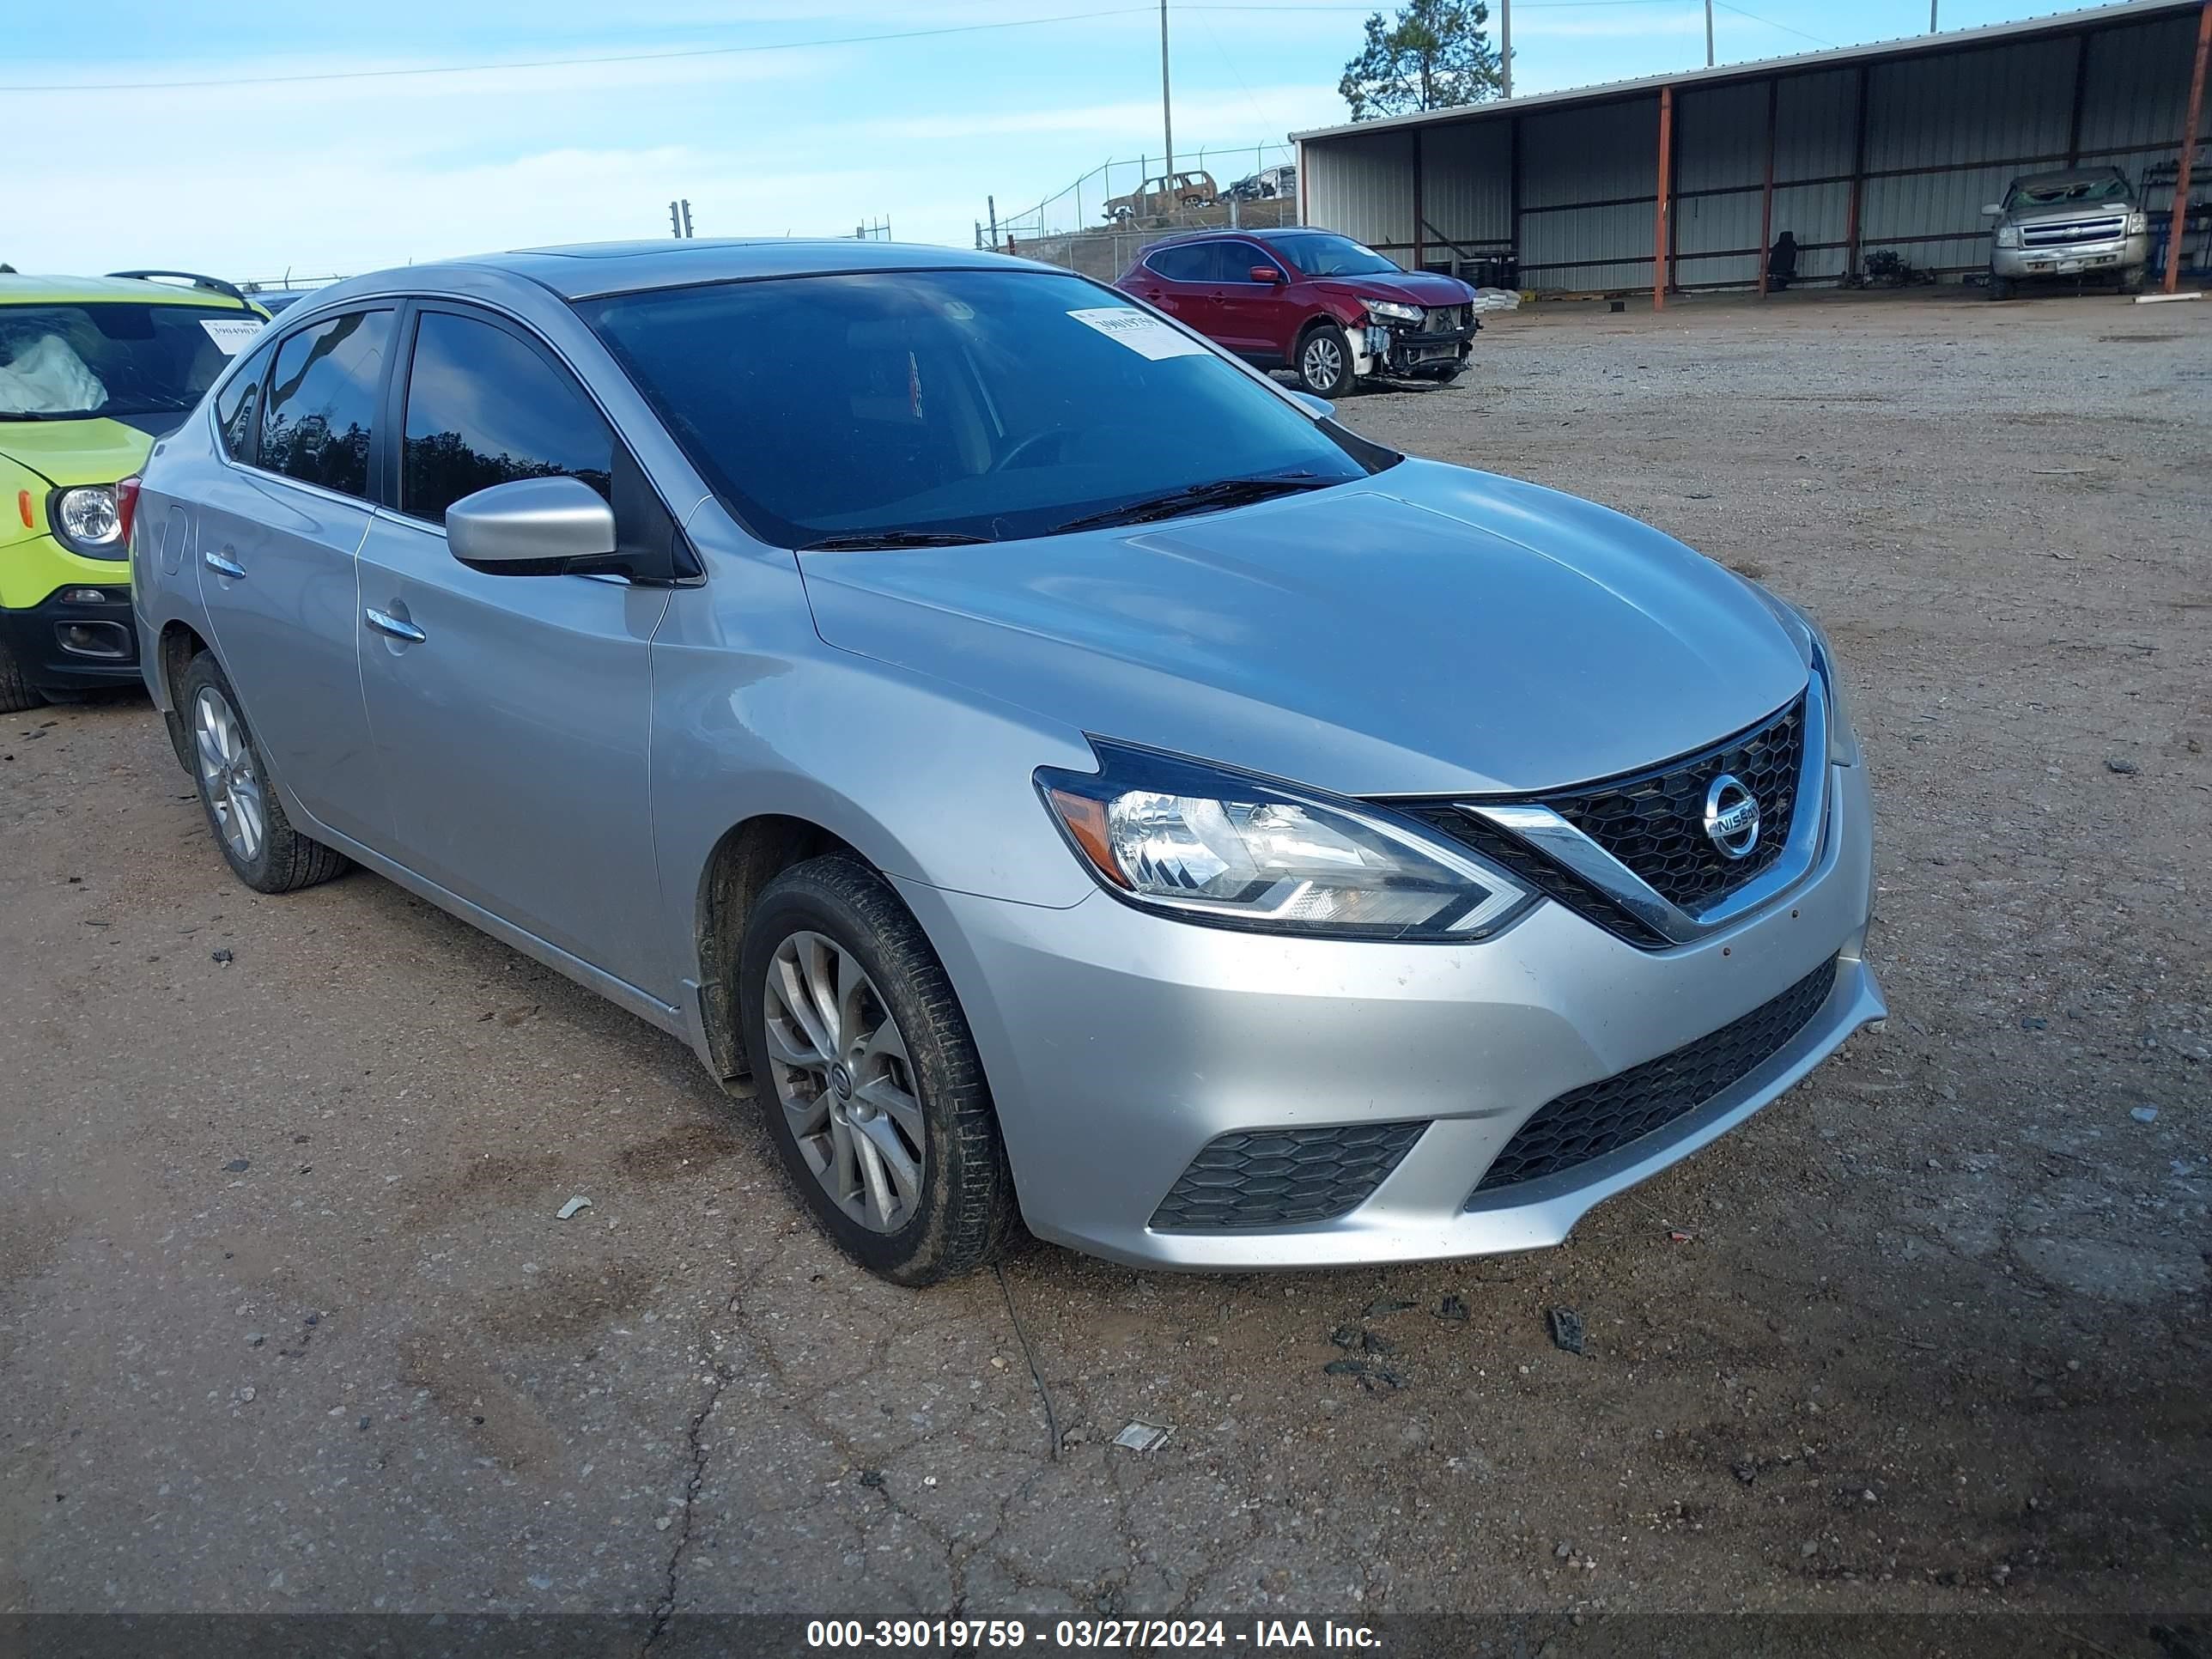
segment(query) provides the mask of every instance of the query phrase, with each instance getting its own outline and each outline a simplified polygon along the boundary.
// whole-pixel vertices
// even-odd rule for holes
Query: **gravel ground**
[[[1567,1247],[1513,1258],[1377,1272],[1241,1279],[1146,1275],[1029,1245],[1004,1273],[915,1295],[860,1278],[799,1218],[748,1106],[722,1098],[681,1046],[371,876],[271,901],[230,882],[146,705],[130,698],[0,719],[0,1609],[684,1613],[1304,1612],[2026,1609],[2077,1620],[2158,1607],[2212,1619],[2212,1403],[2207,1403],[2212,740],[2212,308],[2065,298],[2008,306],[1919,296],[1685,305],[1660,317],[1573,307],[1498,319],[1461,386],[1351,399],[1344,417],[1384,441],[1582,491],[1658,524],[1820,613],[1852,671],[1882,819],[1876,957],[1895,1016],[1732,1138],[1590,1216]],[[1322,1370],[1365,1330],[1399,1387]],[[1149,1454],[1106,1443],[1133,1418],[1175,1425]],[[2081,1650],[2154,1653],[2140,1619]],[[1586,1353],[1552,1346],[1550,1308],[1581,1314]],[[1016,1310],[1064,1436],[1054,1458]]]

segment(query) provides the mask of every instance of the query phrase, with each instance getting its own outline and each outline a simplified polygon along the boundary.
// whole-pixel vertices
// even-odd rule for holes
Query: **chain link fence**
[[[1172,184],[1157,156],[1107,162],[1033,208],[976,222],[976,246],[1015,252],[1105,279],[1118,276],[1144,246],[1176,230],[1198,228],[1269,227],[1297,222],[1294,148],[1278,143],[1228,148],[1211,146],[1177,155]]]

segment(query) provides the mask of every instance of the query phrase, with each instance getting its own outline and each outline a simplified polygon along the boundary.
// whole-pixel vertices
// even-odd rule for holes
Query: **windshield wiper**
[[[963,533],[906,531],[886,531],[847,534],[826,538],[799,546],[799,551],[828,551],[940,547],[987,544],[991,538]]]
[[[1193,511],[1225,508],[1255,502],[1279,495],[1328,487],[1328,482],[1309,471],[1269,477],[1223,479],[1188,487],[1074,519],[1052,527],[1053,534],[1172,518]]]
[[[0,420],[32,422],[77,420],[94,417],[94,410],[41,410],[0,411]]]

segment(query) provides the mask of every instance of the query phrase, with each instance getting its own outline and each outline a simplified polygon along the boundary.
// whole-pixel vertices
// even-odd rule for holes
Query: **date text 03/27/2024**
[[[1016,1618],[1002,1620],[809,1620],[805,1636],[809,1648],[825,1650],[1019,1649],[1031,1643],[1058,1650],[1158,1650],[1243,1648],[1249,1651],[1288,1651],[1302,1650],[1379,1650],[1381,1638],[1368,1626],[1331,1620],[1261,1620],[1238,1630],[1222,1620],[1060,1619],[1048,1626]]]

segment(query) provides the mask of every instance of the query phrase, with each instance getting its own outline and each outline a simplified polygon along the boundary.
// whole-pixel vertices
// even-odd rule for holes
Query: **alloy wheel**
[[[763,994],[768,1057],[775,1092],[803,1159],[825,1192],[850,1219],[877,1233],[896,1233],[915,1218],[927,1172],[924,1120],[908,1049],[884,998],[857,960],[828,936],[810,931],[793,933],[779,944],[769,965]]]
[[[1342,354],[1334,339],[1326,333],[1316,333],[1307,343],[1302,355],[1302,369],[1310,385],[1334,389],[1343,372]]]
[[[211,812],[225,842],[240,862],[251,865],[259,855],[266,836],[266,812],[263,785],[241,721],[229,703],[214,686],[202,686],[195,698],[192,720],[198,772]]]

